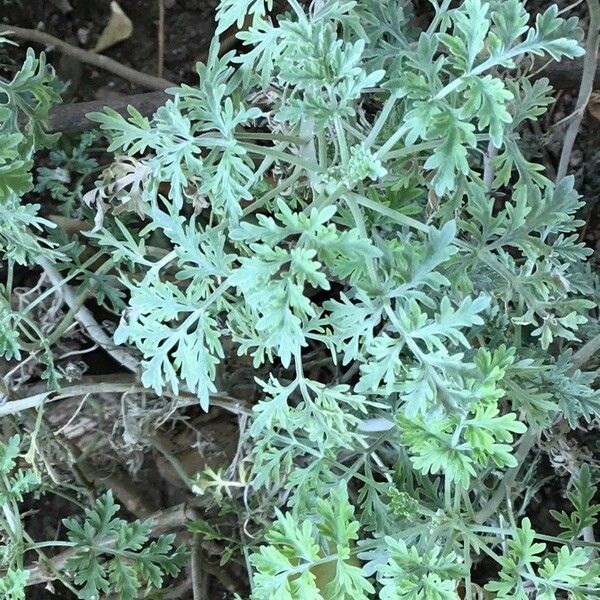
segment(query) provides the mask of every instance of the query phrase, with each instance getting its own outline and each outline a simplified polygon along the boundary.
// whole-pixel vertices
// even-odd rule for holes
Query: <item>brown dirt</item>
[[[88,49],[93,48],[110,15],[110,0],[69,0],[73,10],[66,13],[59,11],[60,0],[0,0],[0,22],[25,27],[42,29],[77,46]],[[214,30],[214,12],[218,0],[165,0],[165,31],[164,78],[191,83],[195,81],[194,65],[196,60],[207,48]],[[130,38],[104,52],[107,56],[145,73],[156,75],[158,62],[158,0],[121,0],[120,6],[133,22],[133,33]],[[48,48],[50,60],[61,77],[73,83],[67,95],[73,100],[88,100],[108,98],[117,94],[125,94],[145,91],[107,72],[84,66],[72,60],[66,60]]]

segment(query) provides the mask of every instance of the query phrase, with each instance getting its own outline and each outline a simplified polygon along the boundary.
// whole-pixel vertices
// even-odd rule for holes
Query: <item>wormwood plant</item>
[[[42,569],[46,569],[81,599],[98,600],[101,594],[118,594],[119,598],[134,599],[143,589],[145,594],[162,586],[164,577],[177,575],[185,561],[185,550],[173,546],[175,534],[167,534],[150,541],[151,523],[139,521],[128,522],[115,516],[119,509],[110,491],[85,510],[83,519],[70,518],[63,521],[69,540],[40,542],[34,541],[22,524],[20,504],[27,494],[43,492],[40,473],[31,468],[21,468],[18,463],[21,452],[21,437],[15,434],[4,444],[0,443],[0,563],[2,570],[0,581],[0,598],[8,600],[25,600],[28,580],[34,576],[25,566],[25,552],[36,552]],[[33,189],[33,160],[35,152],[42,148],[53,148],[59,135],[49,135],[45,130],[49,108],[59,101],[62,84],[55,78],[53,69],[47,65],[43,54],[38,57],[29,49],[23,65],[10,81],[0,79],[0,250],[2,254],[5,282],[0,288],[0,354],[5,360],[21,359],[23,353],[41,352],[47,362],[45,375],[51,386],[58,386],[58,375],[53,364],[51,346],[60,336],[42,333],[29,313],[37,302],[33,302],[22,312],[12,306],[14,271],[19,266],[32,266],[42,258],[54,261],[68,260],[68,256],[57,249],[57,243],[46,237],[55,224],[39,216],[40,205],[23,202],[21,197]],[[61,180],[40,169],[36,191],[49,188],[55,197],[63,201],[66,211],[75,196],[65,185],[74,174],[88,175],[96,164],[82,152],[93,138],[85,136],[81,143],[67,154],[57,148],[51,152],[58,169],[63,161],[69,167]],[[70,554],[60,573],[45,554],[47,547],[69,548]],[[31,438],[26,460],[32,464],[36,453],[35,433]],[[10,394],[3,379],[0,394],[4,404]],[[72,243],[66,250],[74,251]]]
[[[93,507],[86,509],[84,522],[74,518],[64,519],[64,525],[68,533],[68,542],[35,542],[22,527],[18,503],[23,501],[24,495],[37,489],[40,483],[34,470],[17,468],[16,460],[20,451],[20,436],[13,436],[6,445],[0,446],[0,476],[1,480],[0,501],[4,513],[0,521],[7,543],[2,546],[1,560],[6,572],[0,580],[1,597],[8,600],[26,599],[25,588],[31,573],[23,567],[23,556],[26,549],[38,552],[49,569],[53,569],[53,564],[45,559],[42,549],[52,545],[71,548],[71,554],[65,564],[66,576],[57,572],[57,577],[80,598],[88,600],[98,600],[101,591],[106,594],[110,591],[118,594],[123,598],[135,598],[144,583],[146,592],[156,588],[161,588],[164,574],[176,575],[182,566],[184,557],[183,549],[172,547],[175,535],[171,533],[149,542],[150,523],[137,521],[130,523],[115,516],[120,507],[115,503],[111,492],[98,499]]]
[[[560,425],[575,430],[598,423],[600,396],[577,348],[594,330],[596,276],[585,263],[588,252],[578,238],[580,200],[570,176],[553,183],[520,138],[526,123],[538,119],[552,102],[546,78],[528,79],[534,58],[569,59],[583,55],[576,18],[562,18],[554,5],[533,17],[519,0],[432,2],[432,19],[423,25],[405,1],[316,0],[308,11],[296,0],[288,0],[288,13],[270,18],[271,0],[222,0],[217,15],[217,34],[252,15],[251,27],[239,34],[244,50],[221,55],[215,41],[206,64],[197,64],[199,84],[170,90],[172,97],[150,120],[131,108],[126,119],[110,109],[92,114],[117,156],[83,200],[95,213],[91,242],[110,257],[128,301],[113,340],[139,352],[141,383],[157,393],[192,391],[206,410],[218,388],[220,363],[230,351],[253,358],[260,393],[246,437],[248,455],[236,473],[208,471],[197,476],[193,489],[228,501],[245,518],[240,546],[249,563],[253,600],[329,599],[590,598],[600,595],[600,572],[593,532],[599,508],[593,501],[597,473],[583,464],[573,472],[572,510],[554,513],[561,535],[528,513],[530,498],[541,485],[534,458]],[[0,168],[3,251],[10,264],[58,258],[34,206],[18,199],[31,188],[31,151],[54,142],[32,118],[21,130],[18,87],[13,81],[8,93]],[[25,345],[6,286],[3,355],[16,357]],[[56,102],[41,62],[25,78],[40,106]],[[82,270],[76,255],[65,250],[61,260],[69,277]],[[94,510],[113,513],[110,496]],[[105,300],[120,309],[119,293]],[[476,576],[483,562],[490,576]]]

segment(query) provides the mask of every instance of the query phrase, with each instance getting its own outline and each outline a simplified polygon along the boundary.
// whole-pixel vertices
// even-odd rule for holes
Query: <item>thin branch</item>
[[[498,487],[492,497],[488,502],[474,517],[475,522],[481,524],[485,523],[497,510],[504,499],[510,491],[510,489],[514,483],[519,472],[526,459],[538,439],[538,430],[529,430],[522,437],[515,457],[517,461],[517,465],[506,472],[503,479],[499,482]]]
[[[571,365],[569,371],[570,373],[574,373],[583,366],[594,356],[600,351],[600,333],[593,338],[586,342],[578,351],[574,353],[571,359]]]
[[[498,150],[493,144],[490,139],[486,153],[484,155],[483,163],[484,167],[483,176],[483,182],[485,187],[488,192],[491,190],[494,177],[493,160],[497,154]]]
[[[202,568],[201,547],[201,540],[200,535],[196,533],[193,537],[191,556],[191,564],[192,584],[193,600],[208,600],[208,579],[206,571]]]
[[[560,16],[566,13],[571,11],[582,3],[585,0],[575,0],[574,2],[562,9],[557,13],[557,16]]]
[[[46,404],[70,397],[76,397],[97,392],[104,393],[125,393],[136,389],[129,383],[119,383],[107,382],[100,385],[98,383],[77,385],[66,387],[57,392],[49,390],[25,397],[7,401],[0,405],[0,417],[16,414],[27,410],[39,408],[42,404]],[[0,395],[0,400],[4,398]]]
[[[0,405],[0,417],[18,413],[27,410],[65,398],[82,396],[95,393],[154,393],[139,383],[133,374],[122,373],[102,376],[85,376],[81,378],[81,383],[63,388],[58,391],[47,390],[47,383],[35,384],[21,388],[25,393],[19,398],[7,401]],[[218,407],[237,415],[249,415],[251,411],[250,406],[241,400],[232,397],[224,393],[218,393],[209,395],[211,407]],[[162,390],[162,395],[175,400],[178,408],[200,404],[198,398],[195,394],[183,392],[176,394],[170,389]]]
[[[596,558],[598,553],[596,547],[596,542],[594,530],[594,526],[587,526],[582,529],[582,534],[583,540],[587,543],[591,545],[590,557],[593,561]]]
[[[57,48],[62,53],[72,57],[81,62],[112,73],[135,84],[147,89],[163,90],[170,87],[174,87],[176,84],[165,79],[140,72],[124,65],[106,56],[76,47],[47,33],[41,31],[8,25],[0,25],[0,34],[14,37],[27,41]]]
[[[57,105],[49,111],[49,132],[75,132],[88,130],[98,126],[87,118],[88,113],[102,111],[105,107],[109,107],[126,117],[128,107],[132,106],[144,116],[151,116],[157,109],[165,104],[169,97],[164,91],[154,91],[119,98]]]
[[[158,27],[158,58],[157,73],[158,77],[162,78],[164,69],[164,54],[165,32],[165,9],[164,0],[158,0],[158,10],[159,14]]]
[[[72,289],[68,284],[64,284],[62,277],[49,260],[43,257],[39,257],[36,261],[44,270],[53,285],[60,286],[60,292],[64,301],[74,313],[75,319],[79,322],[90,338],[115,360],[132,372],[137,373],[140,361],[137,357],[131,354],[126,350],[115,345],[113,341],[105,332],[96,320],[91,311],[84,306],[78,306],[78,302],[75,294]]]
[[[588,103],[594,87],[594,81],[598,60],[598,49],[600,38],[600,0],[587,0],[590,17],[582,77],[575,109],[570,123],[565,134],[562,150],[556,177],[557,182],[564,178],[567,173],[570,160],[575,141],[583,118],[585,109]]]

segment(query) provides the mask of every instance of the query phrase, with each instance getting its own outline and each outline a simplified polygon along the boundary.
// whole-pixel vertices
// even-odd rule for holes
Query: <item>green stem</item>
[[[26,531],[24,531],[24,537],[27,542],[27,548],[32,549],[38,554],[39,560],[49,572],[69,590],[77,597],[78,592],[68,579],[57,569],[52,560],[47,557],[39,548],[35,548],[36,543]],[[53,541],[51,542],[45,542],[54,546],[60,546],[64,544],[69,544],[72,548],[73,544],[69,542]]]
[[[298,156],[287,153],[268,146],[262,146],[255,144],[245,142],[240,144],[245,149],[252,153],[271,157],[289,164],[297,166],[314,173],[320,172],[320,167],[315,163],[310,162]]]
[[[537,441],[539,430],[530,428],[522,437],[515,457],[517,461],[517,465],[506,472],[504,477],[499,483],[497,488],[492,497],[482,509],[476,513],[474,521],[478,524],[483,524],[495,513],[508,493],[516,478],[529,453]]]
[[[56,540],[52,541],[36,542],[27,545],[27,550],[36,550],[45,548],[62,547],[66,547],[68,548],[75,547],[76,543],[72,542]]]
[[[388,153],[401,139],[407,132],[408,128],[405,124],[399,127],[378,150],[375,154],[375,159],[386,160],[391,158]],[[410,155],[421,150],[414,150],[418,146],[422,146],[420,145],[415,145],[402,149],[405,150],[411,149]]]
[[[427,141],[412,145],[392,151],[390,146],[390,151],[385,153],[381,160],[390,160],[407,157],[420,152],[428,150],[433,150],[438,147],[443,140],[437,139],[438,140]],[[476,134],[475,137],[477,142],[484,142],[490,139],[488,134]]]
[[[356,201],[349,193],[345,198],[345,201],[349,208],[359,231],[362,237],[367,240],[372,238],[368,234],[362,213],[360,210]],[[369,257],[367,260],[367,268],[371,282],[374,285],[379,286],[379,278],[378,278],[373,258]]]
[[[104,251],[100,251],[95,254],[78,268],[73,271],[69,276],[63,278],[60,284],[53,285],[43,293],[36,297],[36,299],[23,309],[22,314],[23,316],[29,312],[46,298],[56,292],[66,283],[85,271],[88,267],[98,260],[104,253]]]
[[[52,333],[48,339],[48,346],[51,346],[58,341],[75,321],[77,312],[85,302],[89,298],[93,295],[95,286],[92,284],[91,289],[83,290],[75,299],[75,303],[73,307],[70,307],[68,311]],[[96,275],[102,274],[110,270],[114,265],[113,259],[109,259],[98,268]]]
[[[349,158],[349,153],[347,141],[345,136],[345,132],[340,118],[336,117],[334,120],[334,125],[340,152],[341,165],[347,165]]]
[[[395,106],[398,99],[396,95],[392,94],[386,101],[383,106],[364,143],[366,148],[370,148],[374,143],[382,128],[383,128]]]
[[[297,145],[304,145],[309,141],[305,138],[295,136],[271,133],[253,132],[239,132],[235,134],[236,139],[241,140],[257,140],[277,142],[285,142]]]
[[[322,170],[326,170],[328,160],[327,157],[327,142],[325,136],[322,132],[316,134],[317,139],[317,143],[318,159],[319,165]]]
[[[349,196],[353,199],[360,205],[376,212],[384,216],[389,218],[398,223],[405,226],[411,227],[420,231],[428,233],[430,230],[430,226],[391,208],[354,192],[350,192]]]
[[[439,7],[436,7],[436,13],[431,22],[426,32],[426,36],[432,36],[437,30],[440,22],[444,14],[447,12],[452,0],[444,0],[443,4]]]
[[[10,307],[10,303],[12,294],[13,283],[14,269],[14,260],[9,258],[8,261],[7,269],[6,292],[6,297]]]
[[[251,214],[288,189],[301,177],[303,171],[299,168],[295,168],[291,175],[285,179],[276,187],[262,196],[262,197],[250,204],[247,208],[242,211],[242,217],[245,217]],[[218,225],[216,229],[225,228],[226,224]]]
[[[460,530],[460,532],[465,539],[468,539],[469,543],[477,550],[477,554],[480,551],[484,553],[494,560],[496,563],[500,563],[501,557],[490,549],[487,545],[481,541],[479,537],[475,535],[469,530]]]
[[[463,558],[465,566],[465,600],[472,600],[473,596],[472,593],[471,570],[472,566],[471,555],[470,541],[467,539],[465,539],[463,545]]]
[[[514,529],[479,525],[477,526],[471,526],[470,530],[474,532],[487,533],[499,536],[509,536],[513,537],[517,534]],[[535,538],[543,541],[547,541],[556,544],[565,544],[568,540],[554,536],[542,534],[536,532]],[[600,542],[589,543],[582,540],[573,540],[568,543],[583,547],[596,547],[600,546]]]

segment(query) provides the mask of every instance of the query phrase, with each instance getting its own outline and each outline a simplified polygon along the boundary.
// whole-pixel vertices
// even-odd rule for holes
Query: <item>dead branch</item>
[[[574,144],[588,103],[594,88],[594,80],[597,72],[599,41],[600,43],[600,0],[587,0],[590,19],[588,31],[588,39],[584,59],[580,86],[575,109],[565,135],[556,177],[557,182],[566,176]]]
[[[156,77],[136,70],[110,58],[72,45],[45,32],[9,25],[0,25],[0,34],[47,46],[54,47],[64,54],[72,57],[81,62],[112,73],[135,84],[147,89],[163,90],[169,87],[174,87],[176,84],[161,77]]]
[[[49,113],[49,132],[79,132],[95,128],[97,124],[89,120],[86,115],[89,113],[102,111],[105,107],[109,107],[122,115],[126,116],[128,106],[132,106],[144,116],[151,116],[159,107],[164,105],[169,97],[164,90],[126,96],[122,98],[65,104],[54,107]]]
[[[84,306],[79,304],[74,292],[68,284],[65,284],[61,275],[47,259],[43,257],[39,257],[36,262],[40,265],[50,279],[51,283],[59,289],[64,303],[74,312],[75,318],[86,332],[88,336],[116,361],[132,372],[138,373],[140,360],[126,350],[115,345],[112,339],[107,335],[102,327],[98,323],[90,310]]]
[[[19,388],[19,397],[11,399],[0,406],[0,417],[35,408],[64,398],[80,396],[91,393],[154,393],[140,384],[136,375],[132,373],[116,373],[102,376],[90,375],[85,375],[76,384],[65,387],[56,392],[49,390],[46,382],[37,383]],[[211,407],[218,407],[236,415],[249,415],[252,407],[242,399],[233,397],[225,393],[210,394],[210,401]],[[188,406],[199,406],[198,396],[183,390],[176,394],[167,387],[161,394],[173,400],[177,408],[182,408]]]
[[[54,107],[50,112],[49,119],[49,132],[80,132],[94,128],[96,124],[87,119],[86,115],[91,112],[102,111],[105,106],[111,108],[120,114],[126,115],[128,106],[132,106],[144,116],[150,116],[169,99],[169,95],[164,90],[130,95],[121,98],[66,104]],[[583,60],[574,60],[558,63],[552,63],[535,74],[535,78],[547,77],[554,88],[568,90],[577,89],[580,85],[583,68]],[[600,66],[594,76],[594,89],[600,88]]]

